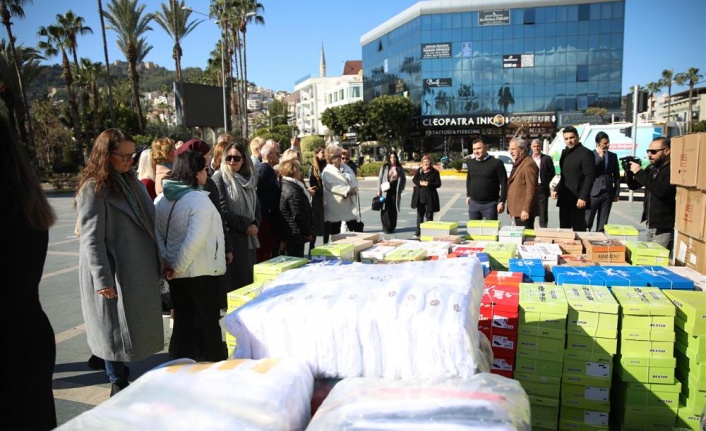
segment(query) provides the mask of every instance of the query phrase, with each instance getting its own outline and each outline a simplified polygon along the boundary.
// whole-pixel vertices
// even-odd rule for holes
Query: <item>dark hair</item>
[[[243,144],[239,142],[232,142],[224,149],[221,160],[222,161],[221,168],[222,168],[224,164],[227,165],[226,160],[229,151],[233,149],[237,150],[243,158],[243,162],[239,172],[238,173],[245,178],[249,178],[253,173],[253,169],[252,162]]]
[[[82,172],[82,177],[79,183],[78,192],[88,180],[93,179],[96,193],[105,187],[116,193],[120,193],[120,188],[119,184],[112,182],[110,174],[112,166],[110,161],[111,153],[120,143],[125,141],[134,142],[133,137],[128,133],[115,128],[111,128],[104,131],[95,139],[85,167]]]
[[[595,143],[598,144],[604,139],[606,139],[609,143],[610,141],[608,134],[602,131],[601,131],[597,133],[595,139]]]
[[[38,230],[48,230],[54,223],[56,219],[55,213],[48,201],[37,176],[30,163],[29,158],[20,144],[13,130],[4,117],[0,117],[0,141],[3,142],[4,150],[3,156],[0,160],[0,197],[4,206],[2,220],[18,221]]]
[[[390,152],[386,155],[385,162],[386,164],[390,164],[390,157],[394,155],[396,159],[396,165],[399,166],[400,164],[400,160],[398,154],[395,152]]]
[[[572,126],[569,126],[564,128],[562,134],[572,133],[578,137],[579,137],[579,134],[576,128]]]
[[[472,146],[476,143],[480,142],[481,143],[484,145],[487,145],[483,137],[478,137],[472,142]]]
[[[197,177],[198,173],[206,167],[206,163],[204,155],[197,151],[186,151],[176,155],[174,162],[171,176],[171,180],[190,185],[193,189],[199,186]]]
[[[656,138],[655,138],[651,141],[653,142],[657,141],[661,141],[663,149],[664,148],[670,148],[671,150],[671,140],[668,138],[661,136]]]

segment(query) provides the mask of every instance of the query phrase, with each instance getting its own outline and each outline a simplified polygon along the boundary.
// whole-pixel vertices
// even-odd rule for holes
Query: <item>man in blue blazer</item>
[[[620,175],[617,155],[609,151],[610,143],[608,135],[602,131],[597,133],[595,140],[596,144],[596,148],[593,152],[596,178],[591,190],[590,202],[590,209],[586,211],[586,225],[590,231],[597,214],[596,232],[604,232],[604,226],[608,221],[609,215],[613,202],[617,202],[619,198],[620,188]]]

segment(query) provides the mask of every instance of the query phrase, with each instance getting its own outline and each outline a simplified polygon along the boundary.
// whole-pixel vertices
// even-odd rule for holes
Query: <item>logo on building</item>
[[[429,78],[423,80],[423,89],[443,87],[448,87],[452,86],[452,78]]]

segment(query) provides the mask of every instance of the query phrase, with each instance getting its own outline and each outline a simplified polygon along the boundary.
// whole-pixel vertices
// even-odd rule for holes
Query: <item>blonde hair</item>
[[[297,173],[301,174],[300,170],[301,168],[301,163],[296,158],[292,158],[282,162],[279,165],[279,169],[278,171],[281,176],[286,177],[297,178]]]
[[[137,170],[137,178],[141,180],[146,178],[154,181],[156,177],[155,167],[151,159],[151,149],[148,148],[142,151],[139,158]]]
[[[333,157],[337,154],[343,153],[340,147],[334,144],[329,144],[325,149],[325,158],[327,162],[328,163],[332,163]]]
[[[250,142],[249,146],[251,154],[252,155],[254,155],[259,156],[260,152],[260,150],[265,143],[266,143],[265,139],[264,139],[260,137],[254,137]]]
[[[280,163],[282,163],[289,160],[296,160],[300,162],[301,162],[301,153],[295,149],[294,148],[290,148],[286,150],[285,150],[280,159]]]
[[[227,141],[219,141],[216,145],[213,150],[213,155],[212,162],[214,171],[219,170],[222,162],[222,156],[224,153],[227,146],[228,148],[229,142]]]
[[[175,142],[171,139],[167,137],[161,137],[163,138],[158,138],[153,141],[151,147],[151,154],[152,160],[154,165],[167,163],[168,161],[167,157],[170,151],[175,148]]]

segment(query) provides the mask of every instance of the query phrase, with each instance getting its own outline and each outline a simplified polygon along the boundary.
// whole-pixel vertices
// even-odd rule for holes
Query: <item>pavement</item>
[[[46,189],[50,202],[57,214],[57,222],[50,231],[48,252],[40,288],[40,299],[56,333],[57,355],[53,382],[58,424],[63,424],[109,398],[110,386],[104,371],[96,371],[89,369],[86,363],[91,354],[88,348],[80,303],[78,284],[78,238],[73,234],[76,216],[73,206],[73,192],[54,192],[49,185]],[[460,226],[464,226],[467,219],[467,208],[465,204],[465,177],[444,176],[440,190],[441,211],[435,214],[435,220],[458,221]],[[362,216],[367,232],[381,232],[380,215],[369,207],[375,192],[377,177],[359,178]],[[627,191],[621,195],[621,201],[614,204],[610,219],[611,223],[635,225],[644,236],[644,225],[638,224],[642,209],[640,194],[634,202],[627,202]],[[399,215],[397,233],[385,236],[408,239],[415,233],[416,211],[409,208],[412,185],[411,178],[407,177],[407,188],[402,197],[402,209]],[[170,334],[169,319],[164,317],[165,349],[141,362],[129,363],[132,381],[156,366],[168,361],[167,347]],[[550,202],[549,227],[558,227],[558,209]],[[504,224],[508,222],[507,215],[503,213],[500,218]]]

